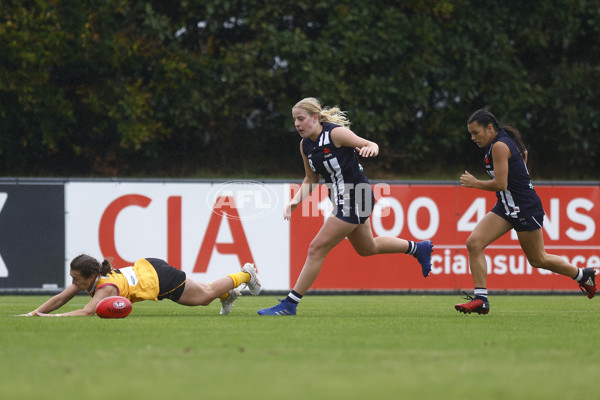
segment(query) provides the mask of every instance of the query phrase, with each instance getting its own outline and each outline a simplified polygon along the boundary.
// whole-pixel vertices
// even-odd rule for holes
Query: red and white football
[[[101,318],[123,318],[127,316],[131,313],[132,309],[132,304],[130,300],[124,297],[120,296],[111,296],[101,300],[96,307],[96,314]]]

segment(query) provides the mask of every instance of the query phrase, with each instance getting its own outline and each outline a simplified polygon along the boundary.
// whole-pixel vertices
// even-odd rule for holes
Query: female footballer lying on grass
[[[72,284],[33,311],[19,316],[94,316],[97,304],[103,299],[110,296],[120,296],[128,298],[132,303],[144,300],[162,300],[166,298],[182,305],[190,306],[207,305],[218,297],[222,304],[220,314],[227,314],[231,311],[234,302],[240,295],[240,285],[245,284],[253,296],[259,294],[261,287],[255,266],[247,262],[240,271],[218,279],[210,284],[186,280],[186,273],[169,265],[164,260],[153,258],[142,258],[135,262],[133,266],[114,270],[106,258],[102,263],[90,256],[82,254],[72,260],[70,266],[70,274],[72,278]],[[60,314],[48,314],[63,306],[81,291],[85,291],[93,297],[84,308]]]

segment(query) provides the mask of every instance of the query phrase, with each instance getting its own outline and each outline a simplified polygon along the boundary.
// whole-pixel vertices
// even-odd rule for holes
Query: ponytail
[[[341,110],[338,106],[330,107],[323,107],[317,98],[309,97],[301,100],[295,104],[293,108],[300,108],[306,111],[310,115],[317,115],[319,119],[319,122],[326,122],[336,124],[345,127],[349,127],[351,123],[346,116],[346,112]]]
[[[504,124],[499,128],[502,129],[513,139],[516,144],[518,149],[521,154],[521,157],[524,158],[524,155],[526,151],[526,148],[524,143],[522,139],[521,133],[515,128],[509,125]]]
[[[100,274],[103,276],[105,276],[113,269],[110,263],[107,259],[104,259],[101,265],[100,270]]]

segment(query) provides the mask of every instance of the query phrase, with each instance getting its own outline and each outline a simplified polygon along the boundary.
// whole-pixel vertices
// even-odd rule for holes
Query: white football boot
[[[260,293],[262,286],[260,281],[257,276],[258,272],[253,263],[247,263],[242,267],[242,271],[248,273],[250,276],[250,281],[245,284],[252,295],[257,295]]]
[[[221,307],[220,314],[222,315],[226,315],[230,313],[234,305],[234,303],[237,299],[237,298],[241,296],[241,288],[239,287],[233,289],[229,291],[229,295],[225,300],[221,300]]]

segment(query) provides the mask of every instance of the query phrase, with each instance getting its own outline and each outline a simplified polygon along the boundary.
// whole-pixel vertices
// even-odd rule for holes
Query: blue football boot
[[[258,315],[278,315],[282,316],[289,315],[296,315],[296,309],[298,304],[290,302],[286,299],[280,300],[280,303],[272,307],[258,310]]]
[[[424,277],[428,276],[431,270],[431,256],[434,246],[430,240],[426,240],[421,242],[416,243],[416,250],[413,256],[417,259],[420,264],[422,269],[422,273]]]

